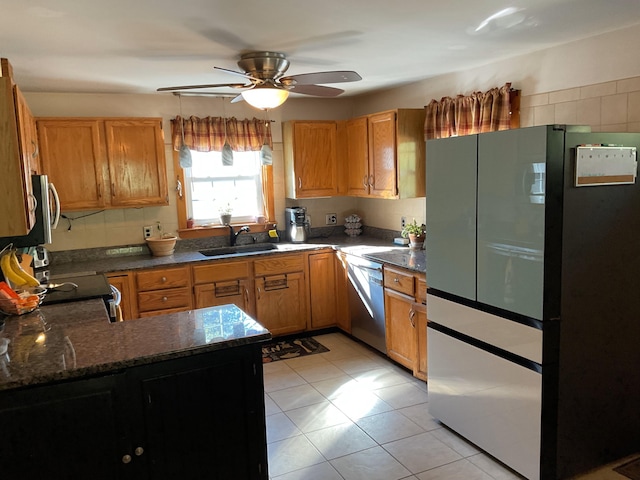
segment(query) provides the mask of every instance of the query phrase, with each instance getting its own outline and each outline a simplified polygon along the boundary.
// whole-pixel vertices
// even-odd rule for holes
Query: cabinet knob
[[[122,462],[125,464],[127,464],[131,462],[132,458],[130,455],[127,454],[122,457]]]
[[[167,302],[168,301],[168,297],[167,296],[163,296],[162,299],[163,302]]]
[[[161,279],[161,280],[163,283],[167,281],[167,278],[163,276]]]
[[[143,447],[137,447],[134,451],[135,455],[137,456],[141,456],[144,452],[144,451]]]
[[[399,283],[399,280],[396,276],[393,281],[395,282],[393,283]]]

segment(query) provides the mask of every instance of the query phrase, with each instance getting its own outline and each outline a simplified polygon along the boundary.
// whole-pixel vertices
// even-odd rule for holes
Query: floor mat
[[[330,350],[310,336],[306,338],[298,338],[276,341],[265,344],[262,348],[263,363],[268,363],[279,360],[282,360],[320,353],[328,352]]]
[[[633,480],[640,480],[640,458],[639,458],[614,468],[613,470]]]

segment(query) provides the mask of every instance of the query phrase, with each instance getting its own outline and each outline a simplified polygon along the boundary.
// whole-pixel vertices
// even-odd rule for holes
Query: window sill
[[[214,226],[212,227],[196,227],[188,229],[178,229],[178,234],[181,239],[188,239],[221,236],[229,236],[229,230],[228,226]],[[250,233],[255,233],[266,232],[275,228],[275,223],[271,222],[268,222],[263,224],[253,223],[240,223],[231,225],[237,230],[240,227],[245,225],[250,227]]]

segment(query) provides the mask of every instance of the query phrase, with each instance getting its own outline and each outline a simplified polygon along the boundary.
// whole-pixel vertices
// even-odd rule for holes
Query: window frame
[[[186,184],[184,171],[180,165],[179,160],[179,152],[172,149],[172,156],[174,169],[176,180],[176,207],[178,219],[178,232],[181,238],[200,238],[214,236],[229,235],[229,230],[228,226],[220,225],[201,227],[187,228],[187,198],[184,193],[184,189]],[[263,204],[266,220],[263,224],[247,222],[232,223],[232,225],[246,225],[250,226],[253,232],[263,232],[275,228],[274,188],[273,181],[273,165],[262,165],[261,175],[263,192]],[[183,191],[182,196],[180,194],[180,185]]]

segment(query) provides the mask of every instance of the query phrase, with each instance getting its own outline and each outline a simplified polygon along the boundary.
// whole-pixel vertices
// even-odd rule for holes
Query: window
[[[262,176],[262,168],[260,158],[260,152],[233,152],[233,166],[223,166],[221,152],[198,152],[192,150],[192,167],[184,169],[187,218],[193,218],[195,226],[211,226],[220,225],[219,217],[221,210],[228,206],[232,207],[232,222],[253,222],[258,215],[264,215],[264,208]]]

